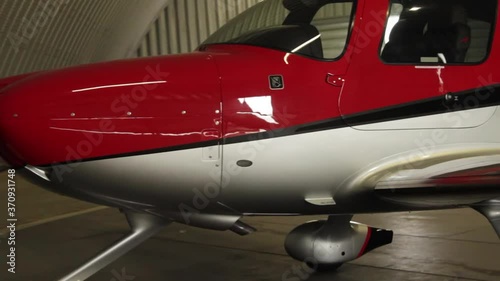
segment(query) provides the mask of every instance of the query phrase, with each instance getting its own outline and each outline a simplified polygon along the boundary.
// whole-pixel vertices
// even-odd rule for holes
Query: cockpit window
[[[383,61],[389,63],[434,64],[455,64],[478,63],[484,61],[488,55],[492,40],[493,30],[495,22],[497,0],[391,0],[391,9],[387,23],[385,34],[381,47],[380,54]]]
[[[202,45],[213,44],[243,44],[270,48],[320,59],[335,59],[341,56],[346,46],[352,24],[355,6],[351,0],[265,0],[246,11],[231,21],[207,39]]]

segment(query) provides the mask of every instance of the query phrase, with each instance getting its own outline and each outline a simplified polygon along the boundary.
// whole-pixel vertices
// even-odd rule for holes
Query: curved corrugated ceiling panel
[[[139,56],[151,56],[169,54],[183,53],[192,51],[212,34],[230,20],[247,9],[262,1],[263,0],[172,0],[169,5],[152,26],[150,31],[142,42],[137,54]]]
[[[244,17],[233,19],[231,25],[224,26],[213,35],[213,42],[220,42],[232,39],[243,33],[242,31],[255,29],[264,26],[281,25],[289,12],[283,5],[281,0],[268,0],[256,5],[246,12],[248,13],[252,13],[253,17]],[[212,41],[208,41],[205,43],[212,43]]]
[[[134,54],[149,25],[155,18],[159,11],[164,8],[169,0],[81,0],[77,1],[69,0],[49,0],[45,1],[33,0],[0,1],[0,37],[4,39],[0,41],[0,77],[9,76],[29,72],[124,57]]]

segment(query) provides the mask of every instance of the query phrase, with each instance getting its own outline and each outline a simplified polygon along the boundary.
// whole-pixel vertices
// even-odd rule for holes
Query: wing
[[[433,149],[414,151],[386,159],[365,169],[350,183],[351,187],[355,186],[359,189],[374,191],[377,196],[385,200],[404,205],[427,207],[444,207],[469,206],[484,201],[500,198],[500,146],[489,144],[465,144]]]
[[[385,177],[378,182],[375,186],[375,191],[377,195],[388,200],[395,201],[400,203],[416,205],[420,204],[431,205],[467,205],[483,201],[500,197],[500,156],[487,157],[473,157],[441,163],[417,170],[405,170]]]
[[[356,204],[371,204],[374,194],[377,199],[381,199],[382,205],[392,205],[391,210],[395,206],[399,206],[401,210],[438,209],[461,207],[471,207],[485,216],[493,226],[500,238],[500,144],[463,144],[432,148],[424,148],[384,159],[365,168],[355,175],[342,186],[337,198],[347,200]],[[368,200],[363,200],[364,195],[368,195]]]

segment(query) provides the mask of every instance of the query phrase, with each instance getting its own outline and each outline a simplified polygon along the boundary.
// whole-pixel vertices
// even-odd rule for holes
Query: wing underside
[[[385,199],[404,204],[419,205],[468,205],[500,197],[500,155],[487,156],[467,157],[459,159],[437,163],[421,169],[411,169],[411,167],[393,172],[379,179],[374,188],[377,195]]]
[[[491,222],[500,238],[500,146],[493,144],[465,144],[424,151],[414,151],[386,159],[369,167],[359,174],[350,182],[351,188],[355,186],[366,191],[374,191],[377,197],[385,201],[400,205],[431,209],[435,208],[470,207],[484,215]]]

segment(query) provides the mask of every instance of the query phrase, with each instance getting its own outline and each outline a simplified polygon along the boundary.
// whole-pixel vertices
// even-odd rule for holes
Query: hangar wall
[[[6,0],[0,2],[0,39],[0,71],[0,77],[4,77],[23,73],[125,57],[135,54],[141,40],[160,10],[164,8],[169,0],[77,0]]]

